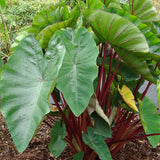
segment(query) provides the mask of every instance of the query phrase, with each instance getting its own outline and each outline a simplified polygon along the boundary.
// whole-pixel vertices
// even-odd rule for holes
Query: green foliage
[[[143,102],[142,100],[142,105],[140,107],[140,117],[145,133],[148,134],[160,133],[160,116],[157,112],[157,110],[155,106],[151,100],[147,98],[144,98]],[[158,144],[160,140],[160,135],[158,135],[149,137],[148,138],[151,144],[154,148],[157,147]]]
[[[62,124],[59,122],[55,122],[53,128],[51,130],[51,141],[49,145],[49,149],[52,154],[57,158],[63,151],[66,146],[66,141],[64,141],[64,139],[66,135],[66,130],[64,125],[60,125]]]
[[[1,81],[0,85],[1,95],[2,100],[1,103],[2,104],[1,109],[2,114],[4,115],[10,132],[13,138],[15,144],[19,152],[21,152],[26,148],[33,136],[37,128],[43,119],[43,118],[50,110],[48,102],[49,94],[51,92],[51,88],[54,87],[58,72],[62,64],[63,56],[64,58],[65,49],[62,45],[62,42],[56,44],[57,40],[61,37],[56,33],[50,42],[45,56],[44,57],[40,46],[36,39],[32,36],[28,36],[20,42],[14,53],[10,58],[1,75]],[[7,88],[4,86],[8,86]],[[7,104],[6,102],[10,102]]]
[[[9,58],[7,64],[3,66],[3,60],[0,61],[1,81],[0,79],[1,110],[6,120],[10,132],[14,142],[19,152],[25,150],[30,141],[35,134],[45,115],[52,116],[58,115],[62,118],[60,122],[56,122],[51,131],[51,141],[49,148],[52,154],[57,157],[62,153],[67,141],[73,150],[74,155],[73,159],[96,159],[109,160],[129,139],[134,137],[144,129],[146,134],[158,134],[154,137],[148,137],[154,148],[158,144],[160,134],[159,125],[159,116],[154,105],[145,96],[149,86],[154,82],[157,86],[157,93],[159,98],[160,55],[159,22],[151,22],[158,20],[156,13],[151,0],[134,1],[120,0],[106,0],[104,5],[104,0],[70,1],[66,0],[60,1],[47,9],[49,2],[45,5],[36,1],[15,1],[7,1],[6,10],[1,10],[1,44],[5,43],[6,45],[1,51],[1,56],[4,60],[6,55],[11,49],[13,53]],[[150,82],[144,92],[141,94],[137,91],[146,79]],[[57,107],[54,112],[49,106],[49,99],[50,93]],[[19,34],[11,48],[9,48],[16,33],[24,29],[24,31]],[[139,106],[140,113],[134,111],[128,107],[133,108],[133,104]],[[121,97],[118,93],[118,88],[124,86],[120,91]],[[138,114],[140,115],[140,119],[135,118]],[[33,20],[32,27],[29,26]],[[139,125],[141,120],[142,126]]]

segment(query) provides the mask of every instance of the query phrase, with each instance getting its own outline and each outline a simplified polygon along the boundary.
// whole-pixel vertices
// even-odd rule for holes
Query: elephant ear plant
[[[152,101],[145,96],[152,83],[157,85],[157,96],[160,105],[160,83],[159,79],[160,71],[160,40],[157,35],[159,31],[159,19],[154,8],[151,0],[131,0],[127,1],[117,0],[88,0],[84,2],[79,0],[74,2],[70,7],[70,1],[64,1],[59,3],[47,10],[42,11],[34,18],[33,23],[26,36],[19,43],[3,68],[1,72],[0,90],[1,100],[1,112],[5,118],[10,133],[18,151],[23,152],[35,134],[39,126],[43,121],[45,116],[54,119],[55,116],[60,116],[61,120],[54,123],[51,130],[51,141],[49,145],[50,152],[57,158],[62,152],[67,144],[70,146],[73,152],[73,159],[88,160],[100,159],[105,160],[110,160],[120,149],[124,144],[131,140],[147,137],[154,148],[158,145],[160,138],[160,117],[158,111],[160,107],[156,107]],[[141,94],[139,89],[146,79],[148,84]],[[53,99],[56,106],[54,109],[50,107],[50,95]],[[141,136],[138,133],[146,133]]]

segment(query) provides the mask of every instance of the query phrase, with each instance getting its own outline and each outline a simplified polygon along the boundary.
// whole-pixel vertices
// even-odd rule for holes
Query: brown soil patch
[[[38,131],[36,135],[30,143],[26,150],[22,153],[18,153],[14,145],[9,133],[5,122],[4,119],[0,113],[0,160],[70,160],[72,159],[72,155],[71,151],[69,147],[67,147],[60,157],[56,159],[53,156],[49,151],[48,149],[48,145],[50,141],[50,127],[43,122]],[[139,140],[135,140],[128,143],[113,157],[113,160],[160,160],[160,144],[156,149],[152,148],[147,139],[143,139]],[[45,120],[48,121],[48,119]]]

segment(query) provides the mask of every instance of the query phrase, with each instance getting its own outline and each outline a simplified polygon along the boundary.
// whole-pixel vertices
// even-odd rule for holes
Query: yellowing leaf
[[[122,97],[125,102],[129,107],[138,112],[138,108],[136,106],[134,96],[129,88],[125,85],[123,85],[121,90],[118,85],[118,90]]]
[[[59,111],[56,105],[50,105],[50,111],[54,112]]]

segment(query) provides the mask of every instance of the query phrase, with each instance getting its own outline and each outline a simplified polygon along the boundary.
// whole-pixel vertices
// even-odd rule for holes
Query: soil
[[[22,153],[18,153],[14,145],[5,122],[4,119],[0,113],[0,160],[71,160],[73,155],[72,154],[71,150],[68,145],[63,153],[57,159],[53,157],[53,155],[49,152],[48,147],[48,145],[50,141],[50,128],[44,121],[42,124],[39,128],[37,133],[36,135],[30,143],[26,150]],[[152,148],[147,139],[142,139],[140,140],[135,140],[131,141],[124,146],[113,158],[113,160],[160,160],[160,143],[156,148]],[[49,121],[48,119],[45,119],[46,122],[51,124],[52,126],[54,122]]]

